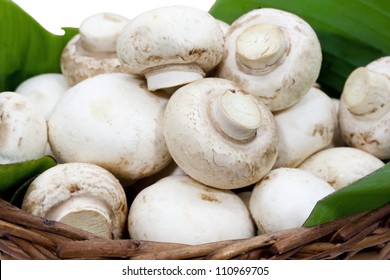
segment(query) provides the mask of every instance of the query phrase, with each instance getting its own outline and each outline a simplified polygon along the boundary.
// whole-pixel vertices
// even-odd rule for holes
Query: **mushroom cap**
[[[249,211],[241,199],[231,191],[215,189],[202,184],[185,175],[177,175],[164,178],[140,192],[131,205],[128,218],[128,228],[132,239],[191,244],[198,244],[233,239],[248,238],[254,236],[254,227]]]
[[[96,165],[85,163],[68,163],[57,165],[40,174],[30,185],[25,195],[22,205],[22,209],[31,214],[53,220],[60,221],[109,238],[120,239],[124,229],[128,211],[126,197],[124,190],[120,183],[110,172]],[[90,219],[82,219],[86,217]]]
[[[87,18],[82,22],[79,29],[80,33],[74,36],[67,44],[63,50],[61,57],[61,70],[71,86],[76,84],[85,79],[104,73],[119,73],[126,72],[116,55],[116,45],[118,36],[128,21],[126,17],[111,13],[98,13]]]
[[[0,95],[0,164],[5,164],[36,159],[42,157],[44,154],[47,143],[47,126],[43,115],[36,108],[28,98],[14,92],[2,92]]]
[[[211,15],[204,11],[192,7],[182,6],[166,6],[147,11],[130,20],[119,36],[117,46],[117,53],[121,62],[126,65],[126,69],[131,73],[138,74],[143,74],[149,70],[158,68],[167,65],[174,65],[195,64],[201,68],[204,72],[208,72],[218,64],[222,57],[224,42],[224,37],[223,32],[218,22]]]
[[[335,107],[330,97],[320,90],[316,88],[312,88],[309,92],[302,97],[295,105],[284,110],[274,114],[279,133],[279,139],[278,156],[275,163],[274,168],[283,167],[296,167],[308,157],[318,151],[328,146],[331,142],[333,138],[335,122]]]
[[[49,131],[49,140],[52,151],[56,158],[63,162],[87,162],[96,164],[103,167],[112,173],[124,183],[154,174],[164,168],[171,160],[163,135],[163,116],[167,101],[167,97],[146,91],[144,81],[130,74],[118,73],[106,73],[85,80],[69,89],[59,101],[53,111],[48,123]]]
[[[348,78],[340,99],[339,116],[339,122],[341,133],[347,145],[360,149],[369,153],[380,159],[390,159],[390,56],[380,58],[370,63],[366,67],[356,69]],[[358,96],[363,97],[362,93],[367,94],[364,98],[358,98],[362,102],[358,105],[362,107],[367,106],[361,113],[354,113],[352,109],[347,105],[346,98],[346,89],[348,86],[349,94],[353,95],[353,91],[357,91]],[[366,92],[371,92],[371,96]]]
[[[40,112],[42,112],[46,120],[48,120],[51,112],[57,102],[62,96],[65,92],[70,87],[64,75],[57,73],[45,73],[30,78],[22,82],[15,90],[15,92],[23,95],[29,98],[34,104]]]
[[[247,13],[243,15],[231,24],[228,34],[226,35],[225,50],[222,60],[217,69],[217,76],[234,81],[245,91],[257,97],[262,101],[273,111],[281,110],[291,106],[299,100],[314,84],[319,75],[322,60],[321,47],[315,32],[304,20],[291,13],[275,9],[267,8],[262,8]],[[274,26],[282,33],[286,45],[286,49],[283,55],[278,60],[266,65],[264,69],[255,70],[242,65],[237,55],[237,38],[248,28],[263,24]]]
[[[310,214],[315,205],[318,201],[334,191],[334,189],[325,181],[303,170],[292,168],[279,168],[273,170],[256,185],[252,192],[249,204],[249,208],[252,216],[259,230],[266,233],[287,229],[301,227]]]
[[[277,130],[272,114],[263,103],[255,101],[253,97],[243,92],[230,81],[217,78],[206,78],[181,87],[175,92],[168,101],[164,119],[164,136],[171,155],[178,166],[187,174],[206,185],[223,189],[233,189],[250,185],[258,181],[269,172],[276,158],[278,141]],[[222,127],[218,125],[217,119],[212,110],[214,105],[227,90],[239,97],[250,99],[255,105],[261,116],[259,127],[253,129],[254,133],[248,140],[237,140],[225,134],[223,130],[230,132],[230,126]],[[241,119],[246,119],[245,111],[248,107],[243,106]],[[241,113],[239,108],[231,114]]]
[[[358,149],[350,147],[336,147],[323,150],[316,153],[305,160],[298,168],[309,172],[328,182],[333,188],[337,190],[346,186],[356,181],[382,167],[385,163],[368,153]]]

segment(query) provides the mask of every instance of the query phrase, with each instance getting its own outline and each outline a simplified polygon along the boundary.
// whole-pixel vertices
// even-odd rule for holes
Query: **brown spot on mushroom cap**
[[[201,193],[200,198],[201,196],[201,199],[205,201],[212,202],[221,203],[220,199],[219,201],[218,199],[215,195],[211,194]]]

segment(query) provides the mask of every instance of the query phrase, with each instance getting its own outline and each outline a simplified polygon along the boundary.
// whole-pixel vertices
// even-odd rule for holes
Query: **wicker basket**
[[[286,230],[270,234],[265,234],[242,240],[232,240],[196,245],[190,245],[134,240],[130,239],[116,240],[108,240],[64,224],[33,216],[11,205],[0,199],[0,259],[155,259],[159,260],[166,259],[174,260],[183,259],[390,259],[390,203],[372,211],[353,215],[315,227]]]

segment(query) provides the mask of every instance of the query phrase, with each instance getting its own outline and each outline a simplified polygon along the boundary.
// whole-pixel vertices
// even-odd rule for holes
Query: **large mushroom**
[[[47,127],[45,119],[43,115],[28,98],[14,92],[2,92],[0,95],[0,164],[5,164],[18,162],[35,159],[42,157],[44,154],[47,143]]]
[[[383,57],[370,63],[365,67],[358,68],[351,73],[346,82],[340,100],[340,105],[339,120],[341,133],[347,145],[355,147],[365,151],[381,159],[390,159],[390,56]]]
[[[191,7],[181,6],[168,6],[154,9],[141,14],[130,21],[123,30],[118,38],[117,51],[118,57],[129,73],[144,75],[147,80],[148,90],[154,90],[176,87],[202,78],[221,61],[224,45],[224,34],[218,22],[208,13]]]
[[[313,29],[304,20],[293,14],[284,11],[268,8],[254,10],[245,14],[233,22],[226,37],[224,56],[217,70],[217,76],[234,81],[245,91],[257,97],[267,105],[273,111],[282,110],[296,103],[314,84],[319,74],[322,59],[320,43]]]
[[[130,237],[134,239],[191,244],[199,244],[224,240],[247,238],[254,236],[254,226],[249,211],[241,199],[231,191],[212,188],[198,182],[186,175],[177,175],[164,178],[140,192],[131,205],[128,218],[128,226]]]
[[[60,162],[84,162],[93,163],[103,167],[112,173],[126,185],[133,181],[156,173],[168,165],[171,159],[163,137],[163,120],[167,97],[154,93],[148,92],[144,80],[129,74],[121,73],[106,73],[90,78],[79,83],[67,91],[54,108],[48,123],[49,135],[49,142],[53,153]]]
[[[31,214],[52,220],[59,221],[110,239],[118,239],[122,237],[128,211],[125,192],[118,180],[110,173],[106,170],[96,165],[84,163],[68,163],[66,164],[60,164],[47,170],[38,176],[30,185],[25,195],[22,205],[22,209]]]
[[[261,102],[257,102],[253,96],[245,93],[232,82],[224,79],[216,78],[206,78],[181,87],[175,92],[169,100],[165,113],[164,124],[164,135],[170,154],[179,167],[187,174],[204,184],[223,189],[231,189],[244,187],[255,183],[268,173],[275,161],[277,155],[278,139],[277,128],[273,116],[268,108]]]
[[[109,13],[98,13],[87,18],[82,22],[79,29],[79,33],[72,38],[65,47],[62,53],[61,60],[61,70],[71,86],[72,86],[85,79],[102,73],[125,72],[116,55],[116,45],[119,34],[128,21],[128,19],[120,15]]]
[[[273,170],[265,177],[261,181],[257,183],[252,192],[249,203],[249,208],[252,216],[257,226],[261,233],[267,233],[287,229],[301,227],[318,201],[335,191],[327,182],[306,171],[293,168],[279,168]]]

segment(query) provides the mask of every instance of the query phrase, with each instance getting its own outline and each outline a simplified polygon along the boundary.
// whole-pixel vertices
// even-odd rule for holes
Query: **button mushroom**
[[[261,233],[267,233],[292,228],[301,227],[310,214],[316,203],[321,199],[335,191],[327,182],[317,177],[306,171],[293,168],[279,168],[273,170],[256,185],[252,192],[249,203],[249,208],[252,216]]]
[[[125,72],[116,55],[116,45],[119,34],[128,21],[126,17],[111,13],[98,13],[87,18],[81,23],[78,34],[71,39],[65,47],[62,53],[61,60],[61,70],[71,86],[85,79],[102,73],[121,72]]]
[[[154,90],[174,87],[189,83],[202,78],[218,64],[221,59],[224,45],[224,34],[218,22],[208,13],[191,7],[181,6],[169,6],[154,9],[141,14],[130,21],[118,37],[117,54],[121,62],[130,73],[144,75],[147,80],[148,90]]]
[[[331,186],[337,190],[346,186],[356,181],[382,167],[385,163],[368,153],[358,149],[349,147],[337,147],[323,150],[316,153],[305,160],[298,168],[309,172],[319,177],[328,182]]]
[[[381,159],[390,159],[390,57],[384,57],[372,62],[365,67],[361,67],[352,72],[346,82],[340,100],[339,122],[342,135],[348,146],[352,146],[368,152]]]
[[[241,199],[230,190],[221,190],[205,186],[186,175],[177,175],[164,178],[140,192],[131,205],[128,217],[128,229],[132,239],[191,244],[198,244],[233,239],[248,238],[254,236],[254,227],[249,211]]]
[[[0,95],[0,164],[5,164],[18,162],[35,159],[42,157],[44,154],[48,139],[47,136],[47,126],[44,116],[36,108],[27,97],[21,95],[14,92],[2,92]]]
[[[233,22],[226,37],[224,56],[217,70],[217,76],[234,81],[245,91],[257,97],[267,105],[273,111],[281,110],[291,106],[299,100],[314,84],[319,74],[322,58],[320,43],[314,31],[304,20],[293,14],[280,10],[264,8],[248,12]]]
[[[117,179],[110,173],[106,170],[96,165],[84,163],[68,163],[66,164],[60,164],[47,170],[39,175],[30,185],[25,195],[22,205],[22,209],[27,212],[37,216],[44,217],[51,220],[59,221],[110,239],[118,239],[122,237],[128,212],[125,192]]]
[[[308,157],[318,151],[328,146],[331,142],[333,138],[335,122],[335,107],[330,97],[320,90],[316,88],[312,88],[294,105],[282,111],[274,113],[275,119],[279,133],[279,139],[278,156],[275,163],[274,168],[283,167],[296,167]]]
[[[217,78],[206,78],[181,87],[175,92],[168,101],[164,119],[164,135],[170,154],[179,167],[187,174],[206,185],[223,189],[232,189],[251,185],[259,180],[268,173],[275,161],[277,153],[278,140],[277,129],[271,112],[263,103],[255,101],[254,97],[243,92],[230,81]]]
[[[62,162],[84,162],[93,163],[103,167],[112,173],[126,185],[133,181],[156,173],[168,165],[171,160],[163,135],[163,117],[167,101],[166,97],[148,91],[143,80],[129,74],[121,73],[106,73],[90,78],[79,83],[67,91],[54,108],[48,123],[50,144],[53,154]]]
[[[30,78],[22,82],[15,90],[15,92],[23,95],[29,98],[41,113],[42,112],[47,121],[51,112],[57,102],[62,96],[65,92],[70,87],[64,75],[56,73],[45,73]]]

